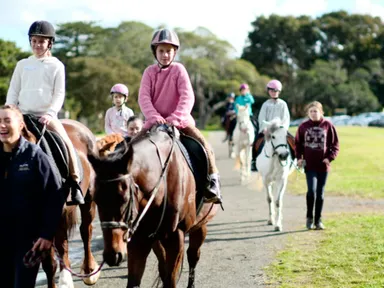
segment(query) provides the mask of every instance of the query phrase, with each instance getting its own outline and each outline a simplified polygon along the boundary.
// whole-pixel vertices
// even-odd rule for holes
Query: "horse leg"
[[[189,246],[187,252],[188,261],[189,265],[189,277],[188,284],[187,288],[194,288],[195,286],[195,269],[200,258],[200,249],[206,237],[207,232],[207,228],[206,225],[202,225],[200,229],[195,230],[189,234]]]
[[[91,250],[91,241],[93,228],[92,226],[92,222],[94,219],[96,210],[95,207],[95,203],[92,201],[86,201],[85,204],[79,206],[81,213],[81,220],[80,231],[84,249],[84,258],[83,263],[81,269],[81,273],[88,274],[93,272],[97,270],[99,266],[95,260]],[[87,278],[83,278],[83,282],[88,285],[94,285],[100,277],[100,271],[92,276]]]
[[[287,183],[287,179],[283,180],[280,180],[279,183],[276,183],[276,186],[278,190],[278,195],[276,203],[277,213],[277,220],[275,228],[275,231],[282,231],[282,221],[283,217],[282,213],[283,201],[283,195],[284,195]]]
[[[135,238],[134,236],[128,244],[128,283],[127,288],[136,288],[140,287],[141,281],[145,268],[147,258],[151,250],[153,243],[150,239],[146,238]]]
[[[68,245],[67,230],[65,229],[60,229],[58,235],[56,235],[55,240],[55,246],[58,252],[58,253],[66,267],[70,267],[70,263],[68,255]],[[72,276],[70,272],[63,268],[65,267],[60,263],[60,269],[59,288],[74,288],[74,286]]]
[[[272,187],[270,183],[266,184],[263,185],[265,185],[265,189],[267,193],[267,200],[269,207],[269,216],[268,225],[275,225],[275,210],[273,198]]]
[[[158,260],[158,269],[160,276],[160,278],[164,284],[166,277],[166,252],[160,241],[155,241],[152,248]]]
[[[166,251],[166,264],[167,276],[164,283],[164,288],[176,288],[178,277],[178,273],[182,263],[184,250],[184,232],[178,229],[174,232],[169,234],[167,239],[163,240],[162,243]]]
[[[46,273],[47,283],[48,288],[56,288],[55,279],[55,275],[57,267],[57,263],[54,256],[54,249],[52,248],[51,247],[50,254],[42,260],[42,267],[45,273]]]

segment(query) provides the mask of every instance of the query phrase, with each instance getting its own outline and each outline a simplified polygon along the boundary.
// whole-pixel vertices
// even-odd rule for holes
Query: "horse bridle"
[[[274,152],[273,153],[271,156],[268,156],[266,150],[267,149],[264,149],[264,153],[267,158],[270,158],[274,156],[275,155],[277,155],[276,150],[277,149],[280,147],[283,147],[288,149],[288,144],[278,144],[276,147],[274,144],[272,140],[272,138],[270,141]]]
[[[156,195],[159,190],[162,179],[164,182],[164,196],[162,213],[160,220],[156,229],[149,237],[154,237],[157,233],[162,223],[165,214],[165,210],[167,203],[167,181],[166,177],[171,157],[174,151],[175,143],[175,139],[174,134],[169,134],[172,140],[171,148],[169,153],[164,163],[162,163],[162,171],[158,180],[155,186],[149,193],[151,195],[147,203],[142,212],[138,217],[134,218],[134,212],[138,212],[137,211],[135,200],[136,193],[140,187],[134,182],[133,176],[129,173],[116,178],[102,180],[100,181],[107,182],[112,182],[129,179],[130,181],[129,189],[130,193],[130,198],[124,210],[124,214],[123,221],[101,221],[101,226],[102,230],[113,229],[121,229],[127,232],[125,238],[128,243],[137,229],[141,221],[147,212],[156,196]],[[162,162],[159,147],[157,145],[152,139],[148,139],[155,145],[156,149],[160,162]]]

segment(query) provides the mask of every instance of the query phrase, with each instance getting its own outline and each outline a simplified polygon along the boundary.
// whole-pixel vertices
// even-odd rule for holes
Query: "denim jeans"
[[[313,209],[315,205],[315,216],[314,220],[316,225],[321,219],[321,217],[324,200],[324,190],[328,174],[328,172],[324,172],[306,171],[306,177],[307,185],[308,189],[306,197],[307,207],[307,218],[313,218]]]
[[[0,267],[0,276],[1,282],[0,286],[6,288],[34,288],[39,268],[38,264],[31,268],[28,268],[24,265],[23,258],[27,251],[32,248],[32,243],[28,245],[23,245],[20,247],[13,247],[7,250],[5,246],[0,249],[1,256]]]

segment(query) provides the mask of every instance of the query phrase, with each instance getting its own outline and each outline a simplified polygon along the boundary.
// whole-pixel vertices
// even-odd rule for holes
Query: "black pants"
[[[22,245],[18,247],[7,247],[4,245],[0,247],[0,276],[1,282],[0,287],[9,288],[34,288],[39,268],[38,264],[31,268],[26,267],[23,262],[24,255],[32,248],[32,242],[27,245]]]
[[[324,190],[328,174],[328,172],[322,172],[306,171],[306,177],[307,185],[308,189],[306,197],[307,207],[307,218],[313,218],[313,208],[315,204],[315,216],[314,220],[316,225],[321,219],[324,200]]]

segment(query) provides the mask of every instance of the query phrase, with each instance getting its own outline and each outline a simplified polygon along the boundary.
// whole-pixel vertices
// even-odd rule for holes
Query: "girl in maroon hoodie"
[[[324,189],[330,167],[330,162],[334,160],[337,156],[339,151],[339,145],[338,136],[334,125],[323,117],[323,108],[320,102],[314,101],[307,106],[307,112],[310,119],[302,123],[298,128],[295,139],[296,147],[296,157],[298,160],[298,166],[305,168],[308,190],[306,198],[307,206],[307,220],[306,225],[308,229],[313,229],[315,224],[315,230],[322,230],[325,228],[321,220],[321,216],[324,199]],[[315,216],[313,219],[313,207],[315,203]]]

